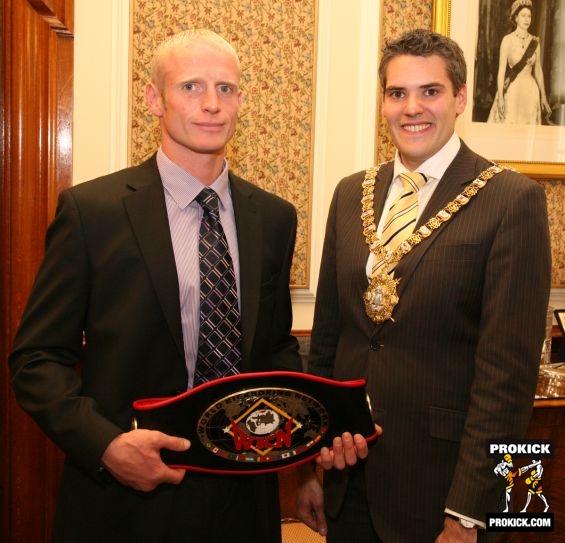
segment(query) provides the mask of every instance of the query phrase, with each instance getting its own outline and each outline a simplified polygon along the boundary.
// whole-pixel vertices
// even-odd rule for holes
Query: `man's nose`
[[[409,94],[407,97],[405,104],[405,113],[411,115],[421,113],[422,109],[421,103],[419,97],[416,95]]]
[[[203,93],[201,99],[201,106],[203,110],[210,111],[217,111],[219,108],[219,98],[215,87],[210,87],[208,86]]]

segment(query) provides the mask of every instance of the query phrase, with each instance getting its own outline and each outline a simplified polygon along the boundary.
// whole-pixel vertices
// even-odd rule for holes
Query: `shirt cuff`
[[[486,529],[486,523],[482,521],[473,518],[459,513],[452,510],[448,508],[445,508],[445,513],[451,516],[464,519],[474,523],[478,527],[484,529]]]

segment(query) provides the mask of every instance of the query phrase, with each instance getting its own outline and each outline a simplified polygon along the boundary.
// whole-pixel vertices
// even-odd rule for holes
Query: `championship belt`
[[[161,449],[161,457],[166,464],[195,471],[235,474],[252,474],[276,471],[294,465],[304,463],[316,457],[323,446],[331,447],[333,438],[345,432],[360,433],[369,441],[377,437],[364,380],[337,381],[297,372],[274,371],[259,373],[245,373],[210,381],[175,397],[139,399],[134,402],[133,428],[158,430],[164,433],[189,439],[192,444],[188,450],[180,452]]]

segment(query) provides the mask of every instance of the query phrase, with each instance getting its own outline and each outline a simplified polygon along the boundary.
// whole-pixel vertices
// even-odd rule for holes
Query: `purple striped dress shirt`
[[[160,148],[157,153],[157,163],[163,185],[179,284],[179,291],[185,358],[188,372],[188,389],[193,386],[194,371],[198,346],[199,322],[199,263],[198,254],[199,232],[202,210],[194,198],[204,187],[203,183],[171,161]],[[233,262],[239,299],[240,284],[239,277],[239,256],[234,213],[229,184],[227,161],[224,161],[222,172],[210,187],[217,193],[220,201],[220,218],[227,240]]]

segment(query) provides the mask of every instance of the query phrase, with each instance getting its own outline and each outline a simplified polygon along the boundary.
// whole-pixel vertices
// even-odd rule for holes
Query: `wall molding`
[[[352,4],[346,0],[319,1],[318,14],[316,96],[311,226],[310,263],[309,289],[292,289],[295,329],[310,329],[313,319],[314,306],[328,210],[335,187],[342,177],[372,165],[374,161],[378,55],[381,1],[363,0]],[[346,113],[339,118],[340,110]]]
[[[112,170],[117,170],[128,166],[129,124],[129,101],[130,59],[130,23],[131,13],[130,2],[114,0],[112,7],[111,65],[110,86],[112,90],[110,97],[110,129],[109,140],[110,144],[109,155],[110,166]]]

